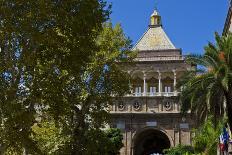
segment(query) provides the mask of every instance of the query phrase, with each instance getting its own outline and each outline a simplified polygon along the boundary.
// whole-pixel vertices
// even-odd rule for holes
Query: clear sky
[[[182,48],[184,54],[195,53],[203,53],[203,48],[209,41],[212,42],[214,41],[214,32],[216,31],[221,34],[222,32],[228,10],[229,0],[106,0],[113,5],[111,18],[113,23],[120,23],[122,26],[125,33],[133,42],[134,45],[137,41],[147,29],[150,20],[150,16],[155,8],[156,4],[159,12],[162,17],[163,28],[173,43],[177,48]]]

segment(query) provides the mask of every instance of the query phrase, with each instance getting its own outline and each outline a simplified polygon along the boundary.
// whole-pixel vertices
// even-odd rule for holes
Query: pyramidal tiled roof
[[[149,28],[142,37],[133,48],[133,50],[140,50],[138,51],[147,50],[161,50],[172,49],[176,49],[176,48],[170,40],[166,34],[161,26],[156,26],[158,27],[149,27]]]
[[[156,24],[151,24],[148,29],[141,38],[136,44],[133,48],[133,50],[145,51],[154,50],[163,50],[172,49],[176,49],[176,48],[170,40],[164,31],[161,23],[154,23]],[[157,11],[155,10],[153,14],[152,13],[151,18],[153,17],[156,18],[160,17]]]

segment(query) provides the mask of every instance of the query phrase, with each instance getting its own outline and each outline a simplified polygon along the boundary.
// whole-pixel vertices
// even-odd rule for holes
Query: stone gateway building
[[[223,35],[226,35],[230,32],[232,32],[232,0],[230,2],[230,4],[227,15],[224,27],[223,31]]]
[[[164,149],[166,149],[179,145],[177,144],[191,145],[191,141],[192,135],[191,130],[194,126],[194,122],[191,120],[190,115],[183,117],[180,113],[180,102],[178,96],[179,93],[176,89],[176,84],[186,70],[195,68],[185,63],[185,58],[182,54],[182,50],[175,47],[164,31],[161,21],[161,17],[157,11],[155,10],[151,17],[151,21],[148,29],[133,48],[134,51],[138,51],[138,55],[133,64],[123,64],[123,69],[131,75],[133,79],[130,83],[131,88],[131,94],[128,95],[116,100],[114,105],[111,108],[112,122],[111,127],[116,127],[122,130],[124,138],[123,140],[124,146],[121,150],[121,155],[146,155],[154,153],[158,153],[162,154]]]

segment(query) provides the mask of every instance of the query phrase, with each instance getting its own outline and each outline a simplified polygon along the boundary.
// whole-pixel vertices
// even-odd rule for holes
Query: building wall
[[[158,131],[162,131],[168,137],[172,147],[181,144],[186,145],[190,145],[192,137],[191,131],[195,124],[191,118],[189,113],[184,119],[180,112],[180,101],[178,95],[179,94],[175,88],[175,82],[179,81],[185,71],[193,69],[193,66],[186,64],[184,60],[179,60],[174,61],[165,60],[161,61],[147,61],[137,62],[132,65],[122,65],[124,66],[123,70],[132,72],[129,72],[134,80],[131,81],[132,89],[132,94],[119,98],[115,99],[114,104],[111,108],[112,122],[111,126],[119,128],[123,131],[123,140],[124,146],[121,150],[121,155],[132,155],[134,150],[134,142],[139,132],[148,129],[153,129]],[[159,81],[159,77],[161,82],[161,93],[157,93],[151,96],[149,92],[149,87],[153,86],[157,87],[158,92]],[[134,89],[135,86],[140,86],[142,88],[142,92],[141,96],[135,96]],[[167,85],[171,87],[171,93],[165,93],[164,85]],[[139,106],[139,108],[134,107],[136,102]],[[144,88],[146,88],[146,92],[144,95]]]
[[[226,19],[223,31],[223,35],[225,35],[229,32],[232,32],[232,0],[230,3],[230,7],[229,7]]]
[[[155,24],[153,23],[142,37],[137,43],[133,49],[134,50],[138,51],[137,57],[135,58],[133,63],[120,63],[122,70],[130,74],[132,79],[129,83],[131,89],[131,93],[121,98],[115,98],[114,104],[111,108],[112,124],[110,126],[120,128],[123,132],[124,139],[123,140],[124,146],[121,150],[121,155],[131,155],[135,152],[140,155],[144,152],[163,152],[163,149],[175,146],[179,144],[187,145],[191,144],[191,130],[194,126],[194,123],[188,113],[184,118],[180,113],[180,101],[178,95],[179,93],[176,87],[178,81],[187,70],[195,69],[195,66],[185,63],[185,56],[182,55],[182,51],[173,45],[160,24]],[[153,18],[161,18],[156,9],[151,16]]]
[[[131,116],[119,116],[114,117],[114,124],[116,124],[121,121],[121,122],[125,122],[125,128],[122,128],[123,135],[124,139],[123,138],[124,147],[121,149],[120,154],[123,155],[132,155],[134,150],[134,141],[136,137],[136,134],[144,130],[144,131],[149,128],[150,129],[158,130],[164,132],[169,138],[171,145],[171,147],[177,146],[179,144],[187,145],[191,145],[192,136],[191,131],[194,126],[194,125],[193,121],[192,121],[189,116],[183,123],[182,116],[178,114],[176,115],[167,114],[161,115],[151,115],[149,116],[145,115],[137,116],[132,114]],[[155,122],[158,124],[152,124],[155,126],[148,126],[147,122]]]
[[[122,130],[124,139],[123,140],[124,146],[121,150],[121,155],[132,155],[134,150],[134,140],[137,134],[141,131],[148,129],[152,129],[161,131],[165,133],[169,138],[172,147],[180,144],[187,145],[191,145],[192,136],[191,131],[195,126],[194,122],[191,118],[189,113],[184,119],[180,112],[180,105],[178,97],[176,96],[167,97],[163,96],[156,96],[152,97],[146,96],[137,97],[131,96],[129,97],[124,97],[120,99],[115,100],[115,104],[111,109],[112,118],[112,122],[111,126],[119,128]],[[136,109],[132,106],[136,102],[140,102],[140,108]],[[125,107],[120,109],[119,105],[122,101]],[[166,102],[170,102],[171,106],[166,107]]]

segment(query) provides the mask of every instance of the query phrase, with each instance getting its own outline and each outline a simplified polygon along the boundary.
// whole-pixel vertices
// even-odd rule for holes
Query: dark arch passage
[[[136,136],[134,143],[134,155],[148,155],[156,153],[163,154],[163,150],[166,149],[170,148],[171,145],[169,139],[166,134],[158,130],[150,129],[144,131],[143,132]]]

